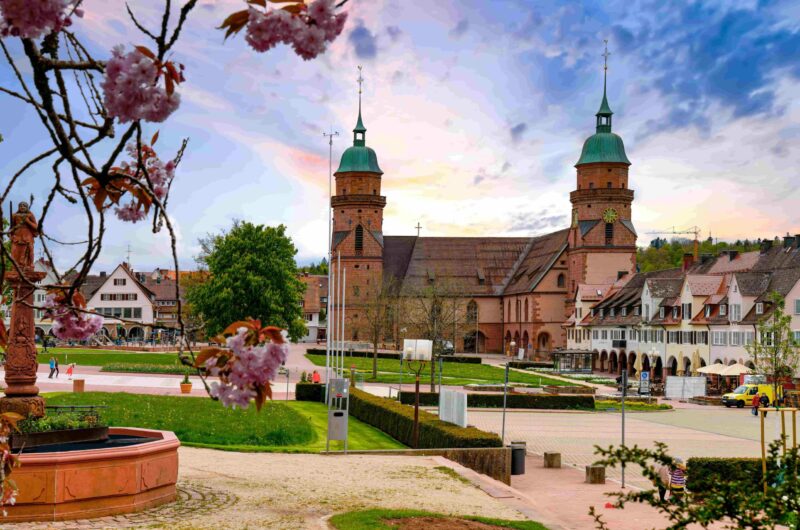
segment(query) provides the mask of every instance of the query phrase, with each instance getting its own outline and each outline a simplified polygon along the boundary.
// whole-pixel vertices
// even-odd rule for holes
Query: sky
[[[169,199],[170,216],[176,227],[182,267],[193,268],[199,237],[228,228],[235,218],[268,225],[285,224],[298,249],[298,262],[318,260],[326,254],[329,147],[323,131],[339,131],[333,143],[333,168],[352,139],[358,104],[357,65],[363,65],[363,110],[367,145],[375,149],[383,172],[382,193],[387,197],[384,234],[414,234],[418,222],[423,236],[519,236],[543,234],[569,225],[569,192],[576,187],[575,166],[584,140],[593,133],[603,85],[603,40],[609,40],[608,97],[614,113],[614,131],[623,137],[631,165],[629,184],[635,191],[633,218],[641,247],[656,237],[652,232],[699,226],[703,235],[723,239],[771,237],[800,231],[798,217],[800,150],[800,61],[800,3],[767,1],[671,2],[634,0],[593,2],[446,0],[351,0],[342,8],[349,13],[346,28],[325,55],[307,63],[283,46],[262,54],[250,50],[241,34],[225,41],[216,26],[229,14],[245,6],[242,0],[200,0],[171,58],[184,64],[187,81],[179,87],[182,105],[164,124],[147,124],[148,134],[159,130],[158,150],[165,158],[189,138]],[[95,269],[107,271],[129,255],[138,270],[170,266],[168,239],[143,222],[133,226],[111,218],[105,246]],[[85,16],[72,27],[98,58],[106,58],[113,46],[147,43],[130,21],[121,0],[84,0]],[[35,112],[0,94],[0,131],[4,181],[31,157],[49,147]],[[62,202],[55,209],[49,230],[58,240],[77,241],[86,233],[81,210]],[[52,178],[51,162],[33,167],[10,198],[15,203],[31,194],[38,214]],[[145,26],[156,27],[160,0],[130,0],[131,7]],[[55,262],[64,267],[76,256],[74,247],[59,247]],[[0,86],[19,87],[6,63],[0,67]],[[12,56],[22,58],[20,47],[10,43]]]

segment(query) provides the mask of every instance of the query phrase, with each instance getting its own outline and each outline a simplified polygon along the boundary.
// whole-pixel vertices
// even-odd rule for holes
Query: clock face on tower
[[[613,208],[607,208],[603,213],[603,220],[607,223],[614,223],[618,218],[617,211]]]

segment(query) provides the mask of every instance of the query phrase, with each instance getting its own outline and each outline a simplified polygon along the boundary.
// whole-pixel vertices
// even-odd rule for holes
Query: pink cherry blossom
[[[71,15],[82,16],[82,11],[76,8],[79,0],[0,0],[0,37],[13,36],[23,38],[37,39],[54,31],[57,32],[71,24]]]
[[[45,308],[45,317],[53,320],[52,332],[58,338],[64,340],[86,340],[98,332],[102,326],[104,320],[101,316],[77,311],[56,301],[56,295],[52,294],[47,296],[44,306]]]
[[[161,161],[151,147],[146,145],[142,146],[141,160],[147,172],[137,172],[139,158],[136,143],[131,143],[126,146],[126,150],[132,161],[121,163],[119,172],[137,180],[144,186],[148,185],[148,178],[153,193],[160,201],[164,200],[175,173],[175,163],[173,159],[166,162]],[[146,218],[146,211],[133,199],[125,205],[116,207],[114,211],[117,217],[121,220],[135,223]]]
[[[342,31],[347,17],[346,13],[336,14],[333,0],[316,0],[307,6],[306,15],[293,15],[283,9],[271,9],[266,12],[250,7],[245,39],[255,51],[266,52],[280,43],[291,45],[296,53],[305,60],[309,60],[324,52],[328,43],[333,41]]]
[[[162,122],[180,105],[180,96],[174,91],[170,96],[164,87],[158,86],[159,70],[154,61],[136,49],[126,54],[122,45],[113,48],[112,57],[107,63],[104,81],[100,84],[104,92],[104,104],[109,115],[117,118],[123,123],[142,119],[151,122]]]

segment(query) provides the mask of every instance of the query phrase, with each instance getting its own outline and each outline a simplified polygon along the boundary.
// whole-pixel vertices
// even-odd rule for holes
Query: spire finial
[[[610,54],[608,50],[608,39],[604,39],[604,43],[605,47],[604,53],[602,55],[604,58],[604,96],[605,98],[606,90],[607,73],[608,67],[608,58]]]
[[[364,127],[361,115],[361,105],[362,87],[364,80],[362,73],[362,66],[358,64],[358,71],[359,73],[357,81],[359,86],[358,95],[359,100],[357,124],[354,130],[354,146],[365,146],[365,136],[366,128]]]
[[[607,82],[608,58],[611,53],[608,50],[608,40],[604,38],[604,53],[600,55],[604,58],[604,78],[603,95],[600,108],[596,114],[597,120],[597,132],[611,133],[611,117],[613,113],[610,108],[607,98]]]

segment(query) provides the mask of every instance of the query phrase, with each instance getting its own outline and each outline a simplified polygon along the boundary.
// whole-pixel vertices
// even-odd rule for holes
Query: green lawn
[[[653,411],[670,410],[674,408],[671,405],[662,403],[661,404],[655,403],[651,404],[639,402],[626,401],[625,407],[626,411]],[[621,402],[613,400],[595,400],[595,410],[600,411],[604,411],[617,412],[621,411]]]
[[[110,426],[129,426],[173,431],[184,445],[247,452],[319,452],[325,450],[327,422],[327,410],[324,404],[311,402],[281,401],[269,401],[259,413],[253,405],[246,411],[227,409],[218,402],[205,398],[147,395],[120,393],[89,392],[85,393],[52,393],[45,396],[48,405],[108,405],[103,415]],[[349,439],[348,448],[354,450],[403,448],[403,445],[379,431],[351,417],[349,421]],[[332,442],[331,450],[341,449],[340,442]]]
[[[136,363],[111,363],[105,365],[101,368],[101,372],[133,373],[146,374],[165,374],[182,375],[188,372],[195,372],[192,368],[181,365],[150,364]]]
[[[451,362],[443,362],[442,383],[457,386],[473,383],[486,384],[490,383],[502,384],[504,380],[504,370],[498,367],[480,364],[475,364]],[[371,372],[373,359],[369,358],[355,357],[346,357],[344,362],[346,369],[354,365],[358,371],[365,373],[366,381],[371,382],[397,383],[400,375],[400,362],[392,359],[378,359],[378,379],[371,379]],[[536,386],[543,385],[565,386],[574,384],[539,375],[520,372],[512,370],[509,373],[509,381],[517,383],[524,383]],[[325,355],[307,354],[306,357],[318,366],[325,366]],[[407,365],[403,364],[404,382],[412,382],[413,373],[409,371]],[[430,380],[430,368],[427,366],[420,379],[423,383]],[[438,382],[438,373],[435,380]]]
[[[539,523],[531,521],[518,521],[502,520],[471,516],[450,516],[444,514],[413,510],[372,509],[369,510],[350,512],[333,516],[329,521],[336,530],[386,530],[397,529],[396,525],[386,523],[387,520],[417,518],[439,518],[450,517],[465,520],[476,521],[502,528],[508,528],[522,530],[548,530]]]
[[[63,372],[67,363],[76,363],[83,366],[97,366],[102,367],[111,364],[127,363],[175,366],[179,365],[177,354],[173,353],[139,353],[99,351],[51,349],[48,353],[38,353],[38,362],[47,364],[51,356],[55,355],[58,359]],[[51,351],[56,350],[58,354]]]

